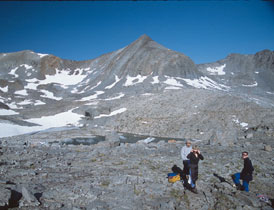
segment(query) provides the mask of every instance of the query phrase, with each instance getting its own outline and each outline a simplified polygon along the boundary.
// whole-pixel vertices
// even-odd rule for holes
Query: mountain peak
[[[153,41],[148,35],[144,34],[140,36],[137,40],[144,40],[149,41]]]

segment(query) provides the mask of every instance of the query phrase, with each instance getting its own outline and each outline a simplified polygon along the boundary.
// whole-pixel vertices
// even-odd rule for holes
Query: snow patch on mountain
[[[62,100],[62,97],[55,97],[53,93],[46,90],[41,90],[41,92],[46,96],[41,95],[41,97],[48,98],[55,100],[59,100],[57,101]]]
[[[87,101],[92,100],[98,98],[98,96],[105,93],[104,91],[95,91],[95,94],[85,97],[79,100],[80,101]]]
[[[182,89],[182,88],[174,86],[169,86],[164,89],[166,90],[177,90]]]
[[[24,89],[25,90],[20,90],[13,93],[26,96],[28,95],[26,90]]]
[[[21,64],[20,67],[25,67],[26,70],[34,68],[30,65],[26,64]]]
[[[188,79],[183,79],[187,84],[196,88],[211,89],[226,90],[230,89],[229,87],[221,84],[219,84],[211,79],[205,76],[203,76],[198,79],[192,79],[194,80]]]
[[[225,75],[224,69],[226,66],[226,64],[224,64],[218,67],[212,68],[213,67],[208,67],[206,70],[211,73],[209,74],[212,75]]]
[[[47,129],[51,127],[60,127],[68,125],[73,125],[77,126],[78,125],[78,121],[80,121],[83,116],[76,113],[72,113],[73,109],[72,109],[65,112],[59,113],[55,115],[49,116],[44,116],[39,118],[35,118],[29,119],[26,121],[33,123],[41,125],[42,129]]]
[[[119,79],[119,78],[116,74],[115,77],[115,82],[110,85],[105,87],[105,89],[110,89],[114,87],[121,79]]]
[[[38,105],[42,105],[47,104],[39,100],[36,100],[34,104],[35,106]]]
[[[139,75],[135,77],[132,77],[128,75],[126,79],[126,81],[124,85],[125,86],[131,86],[136,84],[141,83],[146,79],[147,79],[147,76],[143,76]]]
[[[40,58],[42,58],[48,55],[49,54],[44,54],[38,53],[36,54],[40,56]]]
[[[158,84],[160,81],[159,80],[159,76],[154,76],[153,79],[154,80],[150,83],[154,84]]]
[[[233,116],[234,118],[232,121],[241,126],[244,128],[247,128],[248,127],[248,123],[242,122],[241,122],[236,118],[235,117],[237,116]]]
[[[164,77],[168,79],[167,80],[163,82],[166,84],[173,86],[183,87],[183,85],[174,78],[172,77],[166,76]]]
[[[146,96],[151,96],[155,94],[150,93],[145,93],[141,95]]]
[[[0,87],[0,90],[3,92],[7,93],[8,91],[8,86],[7,86],[3,88]]]
[[[120,109],[114,111],[107,115],[106,114],[102,114],[98,116],[94,117],[94,119],[96,119],[104,117],[108,117],[113,116],[124,112],[128,109],[124,108],[120,108]]]
[[[80,94],[85,93],[85,92],[89,90],[89,91],[94,89],[99,86],[102,82],[100,81],[95,85],[90,87],[90,86],[85,87],[81,92],[78,93]],[[73,93],[77,93],[77,88],[78,87],[74,88],[71,92]]]
[[[18,105],[28,105],[34,103],[30,100],[25,100],[19,103],[16,104]]]
[[[105,99],[103,99],[107,101],[119,99],[125,96],[125,94],[123,93],[119,93],[119,95],[115,97]]]
[[[11,70],[8,74],[12,75],[16,78],[17,78],[20,76],[16,74],[16,72],[19,67],[15,67],[15,68]]]
[[[10,102],[12,103],[6,103],[6,105],[10,107],[12,109],[23,109],[19,107],[18,107],[16,103],[14,102]],[[9,100],[10,100],[10,99],[9,98]]]
[[[33,82],[29,82],[32,81],[36,80],[37,81],[36,79],[31,79],[33,80],[25,80],[28,82],[26,86],[25,85],[25,89],[28,89],[37,90],[37,86],[41,85],[40,84],[36,82],[37,83]]]
[[[46,79],[41,81],[40,84],[44,84],[55,83],[62,84],[63,88],[64,86],[75,85],[76,85],[82,81],[86,76],[84,73],[84,75],[82,74],[84,70],[82,69],[77,68],[74,72],[75,72],[74,74],[70,74],[70,71],[66,70],[60,70],[56,69],[56,71],[57,71],[55,75],[46,75]],[[79,73],[76,73],[78,69]]]

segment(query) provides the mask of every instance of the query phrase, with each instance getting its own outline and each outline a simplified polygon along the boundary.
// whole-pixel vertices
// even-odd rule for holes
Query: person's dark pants
[[[182,176],[184,183],[187,183],[187,180],[186,175],[189,175],[189,169],[190,171],[189,163],[190,165],[190,160],[183,160],[183,166],[184,164],[183,172],[183,176]]]
[[[240,173],[235,173],[233,176],[233,180],[234,182],[237,186],[240,185]],[[249,192],[249,182],[245,180],[243,180],[243,186],[245,191],[248,192]]]

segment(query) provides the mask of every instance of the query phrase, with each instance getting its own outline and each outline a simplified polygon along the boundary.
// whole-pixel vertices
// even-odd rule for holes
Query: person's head
[[[242,151],[242,159],[244,159],[248,157],[248,152],[244,151],[243,153]]]
[[[186,146],[189,147],[191,146],[191,141],[187,140],[186,142]]]
[[[199,149],[197,145],[193,145],[192,149],[194,153],[197,153]]]

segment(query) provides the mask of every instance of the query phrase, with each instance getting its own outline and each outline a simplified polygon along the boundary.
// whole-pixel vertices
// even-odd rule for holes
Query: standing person
[[[198,193],[196,187],[196,182],[198,178],[198,166],[199,160],[203,160],[204,158],[201,153],[197,146],[198,145],[194,145],[190,153],[187,156],[187,157],[190,161],[190,167],[191,185],[191,191],[195,193]]]
[[[242,158],[244,161],[244,167],[241,172],[242,173],[234,173],[236,174],[232,175],[232,178],[234,182],[237,187],[238,190],[243,190],[247,192],[249,192],[249,182],[253,179],[252,174],[254,170],[252,163],[248,156],[248,152],[244,151],[243,153],[242,151]],[[243,187],[240,183],[240,179],[244,180],[243,181]]]
[[[186,175],[189,175],[189,167],[190,161],[187,157],[187,156],[191,151],[192,150],[191,141],[187,140],[186,143],[186,145],[182,147],[181,152],[181,157],[183,161],[183,167],[184,165],[182,178],[185,186],[187,185],[187,180]]]

